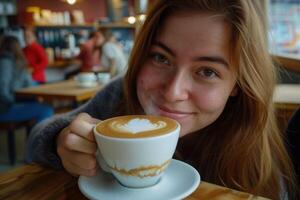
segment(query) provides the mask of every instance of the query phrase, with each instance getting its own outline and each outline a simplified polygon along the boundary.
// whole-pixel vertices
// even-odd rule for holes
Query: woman
[[[15,91],[18,89],[28,87],[32,85],[32,80],[28,71],[27,70],[27,63],[22,51],[21,47],[17,38],[13,36],[4,36],[1,41],[0,46],[0,121],[5,122],[14,121],[12,122],[34,119],[38,122],[53,115],[53,110],[50,106],[43,104],[39,103],[34,100],[20,100],[16,99],[15,95]]]
[[[38,84],[45,83],[46,81],[46,74],[45,72],[48,65],[48,58],[45,50],[43,46],[42,46],[37,42],[35,34],[32,28],[27,26],[24,30],[24,36],[26,43],[26,45],[23,50],[29,66],[28,67],[32,75],[32,79]]]
[[[181,135],[176,154],[177,158],[189,163],[198,169],[202,177],[206,181],[274,199],[286,198],[295,199],[297,189],[294,182],[294,172],[275,121],[272,98],[275,81],[275,71],[266,43],[264,28],[259,15],[258,9],[252,0],[215,1],[211,0],[163,0],[157,2],[148,14],[147,18],[136,39],[124,80],[116,79],[84,106],[53,121],[39,126],[35,131],[35,137],[31,139],[33,143],[31,151],[40,152],[35,154],[34,160],[56,167],[63,167],[69,172],[75,175],[95,175],[97,166],[94,155],[96,148],[92,131],[94,125],[98,120],[124,114],[151,114],[167,116],[177,120],[182,126]],[[52,150],[55,145],[58,155]]]

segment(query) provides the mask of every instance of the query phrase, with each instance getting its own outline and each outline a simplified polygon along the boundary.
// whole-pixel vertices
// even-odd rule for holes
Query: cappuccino
[[[96,129],[100,134],[111,137],[122,138],[137,138],[152,137],[167,134],[174,131],[174,130],[178,129],[178,124],[175,120],[168,118],[160,116],[140,115],[130,115],[126,116],[122,116],[108,119],[103,121],[97,125]]]

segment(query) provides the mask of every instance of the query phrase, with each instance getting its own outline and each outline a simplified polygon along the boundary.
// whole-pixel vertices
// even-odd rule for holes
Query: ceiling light
[[[141,14],[140,16],[139,14],[139,20],[142,22],[144,22],[146,18],[146,15],[145,14]]]
[[[72,5],[76,3],[76,0],[66,0],[68,4]]]
[[[127,20],[129,24],[134,24],[136,22],[136,18],[134,16],[130,16],[130,18],[129,16]]]

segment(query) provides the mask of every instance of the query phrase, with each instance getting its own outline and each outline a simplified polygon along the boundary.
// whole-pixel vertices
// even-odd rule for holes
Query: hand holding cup
[[[93,129],[95,124],[100,121],[92,117],[86,113],[81,113],[73,120],[69,126],[64,129],[57,137],[57,151],[62,161],[64,168],[70,173],[76,176],[80,175],[91,176],[95,175],[98,167],[95,156],[95,153],[97,149],[93,133]]]

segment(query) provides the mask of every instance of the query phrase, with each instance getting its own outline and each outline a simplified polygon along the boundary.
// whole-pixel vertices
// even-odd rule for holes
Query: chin
[[[180,131],[179,137],[182,137],[189,134],[189,133],[184,132]]]
[[[192,131],[186,130],[186,128],[181,125],[180,136],[181,137],[182,137],[191,133],[192,133]]]

